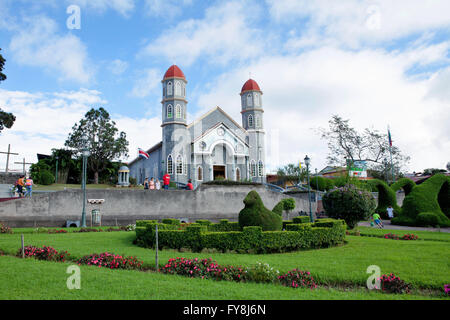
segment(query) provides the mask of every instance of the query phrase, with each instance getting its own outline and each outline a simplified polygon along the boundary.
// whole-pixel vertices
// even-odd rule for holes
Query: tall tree
[[[6,112],[1,109],[0,110],[0,132],[6,127],[7,129],[11,128],[14,123],[16,117],[11,113]],[[6,80],[7,76],[3,73],[4,66],[6,61],[0,53],[0,82]],[[0,50],[1,52],[1,47]]]
[[[299,165],[293,164],[289,164],[285,166],[278,168],[277,173],[278,176],[282,179],[293,179],[299,182],[303,181],[307,175],[306,168],[300,168]]]
[[[367,128],[361,133],[356,130],[349,125],[349,120],[343,120],[339,115],[334,115],[329,122],[329,129],[320,128],[318,131],[322,138],[328,141],[328,145],[329,151],[328,160],[330,164],[341,165],[347,165],[348,162],[353,163],[356,161],[366,161],[368,168],[369,169],[381,172],[387,172],[392,170],[390,158],[389,142],[388,135],[380,132],[376,130]],[[391,146],[392,160],[392,164],[394,168],[394,172],[398,175],[403,166],[409,162],[410,158],[402,153],[397,146]]]
[[[64,145],[71,148],[80,156],[84,146],[82,137],[84,133],[88,137],[87,147],[90,153],[88,160],[88,166],[94,173],[94,182],[98,185],[99,177],[99,172],[107,168],[109,162],[118,159],[123,156],[128,156],[128,143],[125,132],[120,132],[116,127],[116,123],[110,119],[110,114],[103,108],[101,107],[97,110],[93,108],[85,114],[85,118],[73,126],[72,131]]]

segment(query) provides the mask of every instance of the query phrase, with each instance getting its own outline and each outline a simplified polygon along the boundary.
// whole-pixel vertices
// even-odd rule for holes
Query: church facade
[[[171,181],[186,184],[190,178],[195,186],[205,182],[222,178],[235,181],[242,181],[265,182],[265,133],[263,123],[262,92],[256,81],[249,79],[243,86],[240,94],[242,120],[241,124],[235,121],[219,107],[214,108],[196,120],[188,124],[186,117],[188,104],[186,92],[187,82],[186,77],[178,66],[174,65],[167,70],[162,81],[162,141],[145,151],[149,154],[149,159],[137,158],[129,163],[130,176],[136,179],[138,184],[142,184],[145,178],[161,179],[166,172],[171,176]]]

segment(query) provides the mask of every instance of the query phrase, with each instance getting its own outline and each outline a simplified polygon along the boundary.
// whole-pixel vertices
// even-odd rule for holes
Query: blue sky
[[[17,120],[12,129],[3,131],[0,137],[0,149],[6,149],[11,142],[13,150],[20,153],[13,161],[20,161],[23,157],[36,162],[35,153],[49,153],[52,147],[62,147],[70,129],[90,107],[104,106],[130,140],[130,160],[136,155],[137,147],[148,148],[160,141],[161,79],[167,68],[174,63],[182,69],[188,80],[189,122],[215,106],[219,106],[241,123],[239,91],[251,73],[263,91],[268,164],[268,171],[303,158],[307,153],[313,160],[313,166],[320,169],[326,165],[327,145],[317,134],[315,129],[325,126],[333,114],[339,114],[360,130],[369,126],[384,132],[390,124],[394,143],[413,159],[405,169],[419,171],[429,167],[444,167],[450,159],[450,95],[448,90],[450,83],[450,2],[433,0],[429,5],[420,0],[378,1],[351,0],[333,1],[276,0],[256,1],[140,0],[0,0],[0,47],[5,58],[8,79],[0,84],[0,107],[17,115]],[[65,24],[70,15],[66,11],[70,5],[79,6],[81,14],[81,29],[69,30]],[[3,156],[0,160],[0,170],[6,164]]]

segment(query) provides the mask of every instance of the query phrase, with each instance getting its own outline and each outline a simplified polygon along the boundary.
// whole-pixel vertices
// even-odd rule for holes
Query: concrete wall
[[[87,199],[105,199],[104,205],[86,205],[87,225],[90,225],[91,210],[98,207],[102,214],[102,221],[103,225],[128,224],[140,219],[184,218],[191,222],[200,219],[208,219],[216,222],[221,219],[228,219],[232,221],[237,221],[240,210],[244,208],[243,200],[250,190],[256,190],[260,195],[266,207],[272,209],[281,199],[291,197],[296,200],[296,208],[290,217],[295,216],[301,211],[309,212],[308,194],[301,194],[288,196],[268,190],[262,186],[214,186],[202,185],[196,191],[174,190],[167,191],[118,189],[114,190],[87,190]],[[36,195],[32,198],[13,200],[0,203],[0,221],[12,227],[64,226],[67,220],[81,220],[82,203],[83,195],[81,190],[68,190],[64,191]],[[315,212],[315,202],[311,210]]]

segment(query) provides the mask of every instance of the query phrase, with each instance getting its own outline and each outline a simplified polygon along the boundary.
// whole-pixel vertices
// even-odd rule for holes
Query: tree
[[[8,129],[12,127],[12,126],[15,121],[16,117],[11,113],[6,112],[1,109],[0,110],[0,133],[5,127],[8,128]],[[0,53],[0,82],[6,80],[7,76],[2,72],[6,61]],[[0,50],[1,52],[1,47]]]
[[[444,169],[432,168],[428,168],[423,171],[423,175],[434,175],[440,173],[446,173],[446,170]]]
[[[85,133],[87,137],[87,144],[90,154],[88,158],[88,166],[94,173],[94,183],[98,185],[99,177],[99,173],[107,168],[110,162],[123,156],[128,156],[128,143],[125,132],[119,132],[114,121],[111,120],[108,112],[101,107],[97,110],[93,108],[85,114],[85,118],[73,126],[72,131],[65,143],[65,146],[72,148],[76,154],[80,156],[83,148],[83,141],[82,137]]]
[[[300,168],[298,165],[294,164],[289,164],[285,166],[278,168],[277,173],[279,177],[279,178],[287,180],[288,179],[297,180],[295,181],[300,182],[305,179],[307,175],[306,168]]]
[[[449,171],[450,173],[450,162],[448,162],[446,166],[447,171]]]
[[[349,125],[349,120],[343,120],[339,115],[334,115],[329,122],[329,129],[319,128],[318,131],[322,139],[327,140],[329,151],[328,160],[330,164],[341,165],[345,165],[353,163],[356,161],[366,161],[368,169],[376,171],[386,178],[392,178],[392,166],[393,164],[394,175],[399,175],[403,166],[409,162],[410,157],[403,155],[397,146],[391,146],[392,160],[392,165],[390,159],[388,134],[383,134],[376,130],[367,128],[361,133],[357,131]]]

